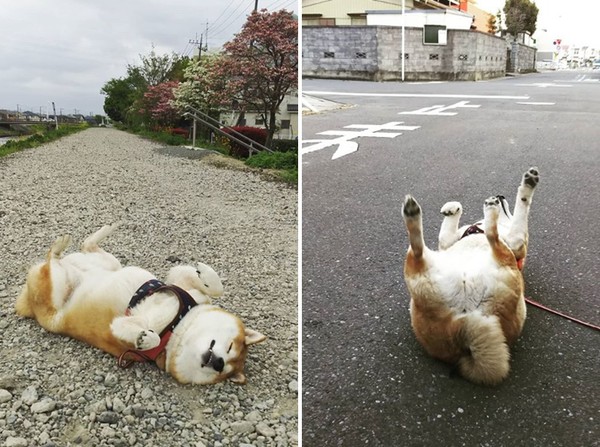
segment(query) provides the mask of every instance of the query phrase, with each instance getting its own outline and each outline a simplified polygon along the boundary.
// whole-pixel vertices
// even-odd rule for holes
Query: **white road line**
[[[554,105],[557,103],[551,102],[517,102],[517,104],[530,105]]]
[[[531,83],[529,84],[514,84],[517,86],[521,86],[532,87],[530,86],[543,88],[552,87],[574,87],[571,85],[565,85],[549,83]]]
[[[436,105],[429,107],[427,107],[413,111],[400,112],[399,114],[408,115],[418,115],[453,116],[457,114],[457,112],[447,112],[450,110],[460,108],[479,108],[480,105],[467,104],[470,102],[468,101],[462,101],[448,106],[440,105]]]
[[[528,96],[516,96],[494,95],[471,95],[449,94],[426,94],[382,93],[364,93],[342,92],[318,91],[304,91],[304,93],[317,96],[348,96],[371,97],[395,97],[418,98],[447,98],[470,99],[511,99],[518,100],[520,99],[525,100],[531,98]]]

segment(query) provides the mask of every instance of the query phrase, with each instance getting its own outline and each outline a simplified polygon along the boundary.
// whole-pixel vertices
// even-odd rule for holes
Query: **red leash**
[[[534,306],[569,320],[590,328],[596,330],[600,331],[600,326],[599,326],[580,320],[568,315],[547,307],[538,302],[535,301],[529,298],[525,298],[526,302]]]

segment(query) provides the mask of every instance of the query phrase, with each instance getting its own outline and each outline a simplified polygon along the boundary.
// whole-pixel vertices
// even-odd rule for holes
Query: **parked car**
[[[600,70],[600,59],[596,59],[593,63],[593,70]]]

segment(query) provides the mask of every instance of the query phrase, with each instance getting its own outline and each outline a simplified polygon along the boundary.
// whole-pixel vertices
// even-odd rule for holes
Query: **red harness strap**
[[[167,325],[160,335],[160,342],[158,346],[147,350],[128,350],[122,353],[119,357],[117,363],[119,367],[126,368],[130,366],[135,362],[152,362],[156,363],[156,359],[164,352],[175,327],[183,318],[191,308],[197,305],[196,301],[184,290],[179,287],[172,285],[168,285],[156,280],[151,280],[141,286],[133,297],[125,313],[130,316],[132,308],[148,296],[156,292],[169,291],[173,293],[178,298],[179,304],[179,311],[169,325]]]

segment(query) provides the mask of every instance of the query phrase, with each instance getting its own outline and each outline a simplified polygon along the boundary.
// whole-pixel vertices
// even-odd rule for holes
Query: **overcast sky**
[[[574,46],[588,46],[598,49],[600,48],[600,1],[596,0],[533,0],[539,10],[537,24],[537,30],[534,36],[537,40],[537,44],[540,51],[550,51],[553,47],[552,42],[556,39],[561,39],[563,44]],[[493,13],[504,8],[505,0],[478,0],[476,5]]]
[[[238,33],[255,4],[254,0],[11,0],[0,0],[0,109],[19,110],[45,113],[51,101],[55,102],[58,113],[71,114],[75,109],[80,113],[104,114],[103,107],[104,98],[99,91],[108,80],[125,76],[127,64],[137,65],[140,61],[139,54],[149,54],[153,44],[158,54],[174,52],[187,55],[198,50],[188,42],[205,34],[208,21],[208,50],[219,48]],[[298,13],[298,0],[258,0],[258,7],[274,11],[281,8]]]

